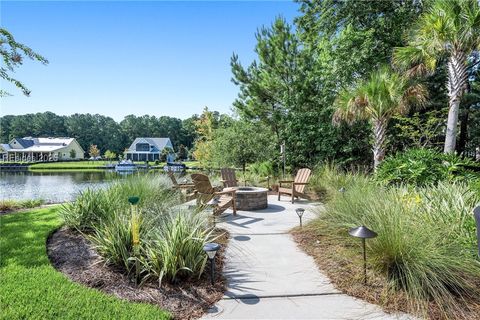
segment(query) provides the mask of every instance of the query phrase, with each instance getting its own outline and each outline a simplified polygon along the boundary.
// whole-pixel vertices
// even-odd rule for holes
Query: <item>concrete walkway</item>
[[[226,252],[227,261],[224,271],[228,283],[224,298],[211,308],[204,318],[209,319],[357,319],[408,319],[407,315],[392,315],[384,313],[379,307],[341,293],[333,287],[328,278],[319,271],[313,259],[298,248],[287,231],[300,223],[294,209],[300,207],[305,208],[304,221],[314,218],[314,206],[305,201],[300,201],[292,205],[285,196],[280,203],[275,196],[269,196],[269,209],[248,212],[238,211],[237,216],[229,215],[219,226],[227,229],[231,234],[231,239]]]

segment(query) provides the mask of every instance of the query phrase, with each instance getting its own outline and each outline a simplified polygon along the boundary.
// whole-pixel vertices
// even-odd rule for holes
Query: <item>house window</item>
[[[150,151],[150,145],[147,143],[137,143],[136,146],[136,151],[142,151],[146,152]]]

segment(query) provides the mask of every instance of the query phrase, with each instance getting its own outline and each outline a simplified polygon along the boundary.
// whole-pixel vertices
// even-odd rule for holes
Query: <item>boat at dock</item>
[[[137,170],[137,165],[135,164],[130,160],[123,160],[116,164],[115,167],[115,171],[120,172],[131,172]]]

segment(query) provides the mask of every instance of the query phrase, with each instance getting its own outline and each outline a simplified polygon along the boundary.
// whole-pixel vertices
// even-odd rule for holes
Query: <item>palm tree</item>
[[[369,79],[358,83],[355,87],[341,91],[334,103],[336,108],[333,118],[333,123],[338,124],[343,121],[348,123],[352,123],[358,120],[368,120],[371,122],[373,131],[373,145],[374,167],[376,169],[383,159],[385,155],[385,147],[386,131],[388,123],[392,116],[399,114],[404,114],[414,105],[423,106],[426,100],[427,92],[423,85],[414,83],[407,77],[394,72],[389,67],[383,67],[371,74]]]
[[[439,60],[446,59],[448,72],[447,86],[449,101],[449,111],[444,149],[445,153],[455,152],[457,127],[460,101],[466,89],[468,78],[468,57],[474,51],[480,49],[480,6],[478,0],[435,0],[431,7],[421,16],[409,35],[408,47],[395,48],[393,60],[395,64],[403,67],[410,68],[408,74],[431,72],[435,70]]]

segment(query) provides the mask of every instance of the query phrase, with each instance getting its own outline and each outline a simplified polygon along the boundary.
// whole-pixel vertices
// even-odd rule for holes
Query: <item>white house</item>
[[[126,159],[134,161],[152,161],[159,160],[163,149],[168,147],[173,150],[173,146],[169,138],[157,138],[139,137],[141,138],[136,138],[130,146],[125,152]],[[168,159],[172,162],[174,160]]]
[[[84,159],[84,151],[75,138],[41,138],[25,137],[23,138],[14,138],[7,144],[1,144],[3,162],[4,161],[13,161],[17,162],[24,161],[46,161],[69,160],[75,160]]]

